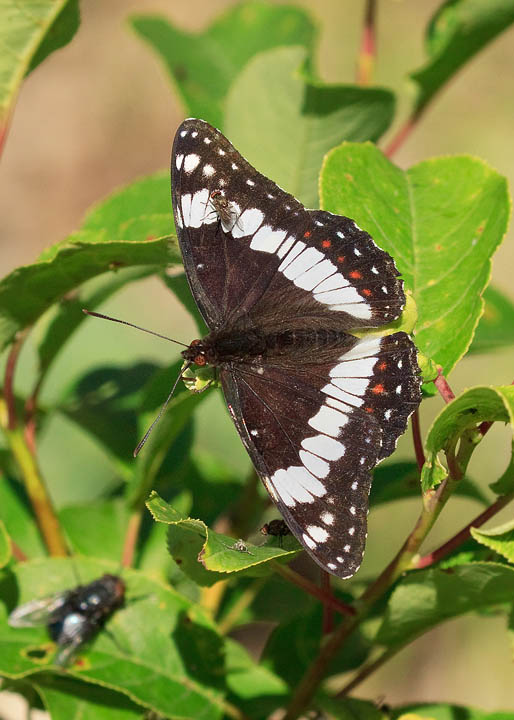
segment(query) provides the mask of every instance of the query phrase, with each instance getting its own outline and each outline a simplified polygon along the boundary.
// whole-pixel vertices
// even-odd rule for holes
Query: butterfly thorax
[[[304,358],[309,355],[318,359],[324,350],[336,346],[345,347],[356,342],[355,338],[344,332],[319,328],[286,330],[275,332],[266,332],[254,328],[250,329],[213,332],[201,340],[194,340],[182,354],[182,358],[199,366],[209,365],[218,366],[235,362],[250,362],[254,359],[275,358],[282,356],[300,355]]]

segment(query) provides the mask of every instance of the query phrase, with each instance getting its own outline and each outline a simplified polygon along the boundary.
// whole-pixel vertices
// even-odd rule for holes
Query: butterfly
[[[325,570],[341,578],[349,578],[359,569],[365,546],[371,471],[378,462],[391,454],[421,396],[416,347],[408,335],[400,331],[383,337],[353,335],[352,331],[383,326],[400,317],[405,301],[403,284],[392,258],[349,218],[318,210],[309,210],[249,164],[220,132],[200,119],[187,119],[179,126],[174,140],[171,164],[174,219],[188,283],[210,333],[202,339],[193,341],[182,354],[186,361],[199,367],[211,364],[217,370],[231,417],[262,481],[290,529],[312,558]]]

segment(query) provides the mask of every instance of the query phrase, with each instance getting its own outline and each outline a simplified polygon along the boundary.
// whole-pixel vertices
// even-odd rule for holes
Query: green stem
[[[425,494],[422,511],[414,528],[395,557],[376,580],[367,589],[356,604],[358,610],[354,617],[345,619],[327,640],[317,657],[308,669],[292,698],[283,720],[295,720],[306,709],[334,659],[349,636],[369,613],[377,601],[388,589],[411,565],[413,558],[418,554],[419,548],[429,532],[451,494],[454,485],[448,478],[435,489]]]
[[[8,429],[6,421],[6,409],[4,401],[0,401],[0,414],[5,435],[12,453],[20,469],[26,491],[31,503],[42,536],[49,553],[53,556],[67,556],[67,545],[49,495],[40,473],[37,463],[26,442],[23,431],[19,428],[12,430]]]
[[[357,77],[357,84],[365,86],[371,84],[375,61],[376,51],[375,26],[376,14],[376,0],[367,0],[365,16],[358,62]]]

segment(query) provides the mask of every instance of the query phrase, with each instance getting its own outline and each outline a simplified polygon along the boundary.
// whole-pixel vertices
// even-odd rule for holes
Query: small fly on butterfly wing
[[[51,638],[56,642],[58,650],[55,660],[57,665],[66,666],[70,664],[82,645],[91,640],[100,630],[111,615],[124,604],[125,592],[125,584],[119,576],[106,574],[101,577],[85,585],[80,585],[45,598],[33,600],[15,609],[10,615],[8,621],[12,627],[32,627],[46,625]]]

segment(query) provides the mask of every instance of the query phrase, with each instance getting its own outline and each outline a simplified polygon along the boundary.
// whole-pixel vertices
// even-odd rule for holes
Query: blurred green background
[[[81,3],[82,25],[70,45],[52,55],[25,81],[17,104],[0,171],[0,261],[2,274],[31,261],[45,248],[77,228],[86,209],[119,186],[168,165],[172,139],[184,112],[155,56],[127,26],[130,13],[161,12],[185,30],[198,31],[234,2],[198,0],[193,4],[155,0],[85,0]],[[511,653],[502,619],[467,617],[444,625],[421,638],[360,687],[356,695],[381,698],[390,703],[436,700],[470,704],[492,710],[514,708]],[[512,28],[474,59],[440,95],[394,160],[403,168],[431,156],[465,153],[479,156],[508,178],[514,180],[514,97],[511,72],[514,65],[514,32]],[[415,93],[405,74],[423,64],[423,31],[440,1],[384,0],[378,4],[378,55],[374,82],[398,93],[397,119],[384,144],[406,116]],[[41,400],[55,399],[74,378],[100,364],[128,366],[139,360],[170,362],[178,357],[174,348],[162,341],[92,319],[83,325],[55,363]],[[58,417],[49,424],[41,443],[41,465],[58,506],[94,498],[115,480],[113,470],[96,444]],[[354,82],[364,6],[363,0],[322,0],[316,3],[296,2],[308,10],[319,26],[320,40],[317,59],[320,77],[329,82]],[[194,331],[190,319],[158,281],[148,280],[132,286],[103,307],[104,311],[189,342]],[[382,507],[371,514],[367,554],[360,574],[364,577],[392,558],[418,514],[416,501]],[[238,470],[245,473],[249,461],[218,396],[213,392],[197,418],[196,443],[227,460]],[[449,379],[455,392],[476,384],[507,384],[513,380],[513,351],[507,350],[463,360]],[[503,472],[508,460],[510,434],[497,427],[487,437],[472,462],[469,474],[485,488]],[[470,500],[453,499],[430,537],[427,551],[480,512]],[[494,259],[493,283],[514,299],[512,276],[514,247],[512,230]],[[36,362],[29,343],[24,351],[15,386],[21,394],[31,386]],[[423,431],[443,404],[438,397],[423,402],[421,415]],[[409,432],[400,442],[395,460],[412,456]],[[508,508],[493,524],[513,516]]]

